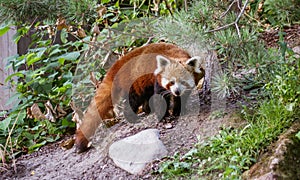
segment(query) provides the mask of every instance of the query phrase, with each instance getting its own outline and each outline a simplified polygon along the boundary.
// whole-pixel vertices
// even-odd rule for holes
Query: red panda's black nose
[[[177,90],[174,92],[176,96],[179,96],[180,95],[180,91],[178,90]]]

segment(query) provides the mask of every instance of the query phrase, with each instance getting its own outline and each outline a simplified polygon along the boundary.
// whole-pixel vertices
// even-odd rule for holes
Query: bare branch
[[[238,25],[238,22],[243,14],[244,14],[245,9],[249,1],[250,0],[246,0],[246,1],[238,16],[235,21],[231,23],[220,27],[212,30],[207,31],[206,33],[214,32],[217,31],[225,29],[233,25],[235,25],[235,27],[236,27],[239,38],[241,37],[240,32]],[[233,2],[235,2],[234,0]]]
[[[225,25],[215,29],[207,31],[207,33],[218,31],[225,29],[235,24],[235,22],[232,22],[232,23]]]
[[[237,23],[235,23],[235,27],[236,27],[239,38],[241,38],[240,31]]]
[[[164,0],[165,4],[167,9],[171,15],[172,17],[173,15],[173,14],[170,6],[167,1],[168,0]]]
[[[145,46],[151,43],[151,42],[154,38],[154,36],[150,36],[145,44],[142,45]]]
[[[230,11],[232,7],[236,2],[238,0],[233,0],[232,2],[224,13],[221,13],[223,14],[219,17],[222,18]]]
[[[187,13],[188,10],[188,5],[187,0],[184,0],[184,8]]]
[[[241,17],[243,15],[247,5],[249,1],[250,0],[246,0],[246,1],[242,9],[237,18],[235,22],[237,23]]]

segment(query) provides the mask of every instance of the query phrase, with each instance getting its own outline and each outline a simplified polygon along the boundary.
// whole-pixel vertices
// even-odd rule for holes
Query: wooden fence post
[[[13,42],[13,36],[16,32],[16,31],[13,26],[12,30],[11,28],[7,33],[0,37],[0,112],[6,110],[8,110],[13,107],[10,105],[6,105],[8,99],[12,96],[13,92],[10,88],[9,90],[9,84],[5,83],[5,81],[6,77],[13,73],[12,69],[6,69],[7,61],[4,59],[6,58],[17,54],[17,46],[18,45]]]

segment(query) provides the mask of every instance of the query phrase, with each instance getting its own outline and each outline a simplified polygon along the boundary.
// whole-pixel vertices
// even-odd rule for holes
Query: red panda
[[[174,102],[171,111],[173,116],[178,116],[184,108],[184,101],[190,92],[204,75],[204,70],[201,66],[201,57],[192,57],[184,50],[172,44],[164,43],[151,44],[135,49],[119,59],[113,65],[108,71],[105,77],[96,92],[96,94],[85,114],[81,125],[77,130],[75,143],[77,152],[84,152],[88,147],[88,142],[95,132],[102,120],[106,124],[108,123],[107,119],[115,118],[113,109],[123,98],[127,104],[124,107],[124,116],[128,121],[133,122],[137,118],[136,114],[141,105],[143,110],[146,114],[154,111],[159,119],[169,116],[170,102]],[[160,106],[165,102],[165,107]]]

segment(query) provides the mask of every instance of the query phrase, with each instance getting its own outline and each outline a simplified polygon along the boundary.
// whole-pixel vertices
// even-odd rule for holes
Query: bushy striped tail
[[[92,100],[90,104],[84,114],[82,123],[76,132],[76,137],[75,141],[76,151],[79,153],[86,151],[89,147],[89,141],[90,143],[92,137],[95,133],[99,125],[103,122],[107,125],[109,125],[110,124],[105,122],[112,122],[106,120],[109,119],[114,118],[113,108],[111,96],[111,83],[108,83],[102,82],[96,92],[95,96]]]

